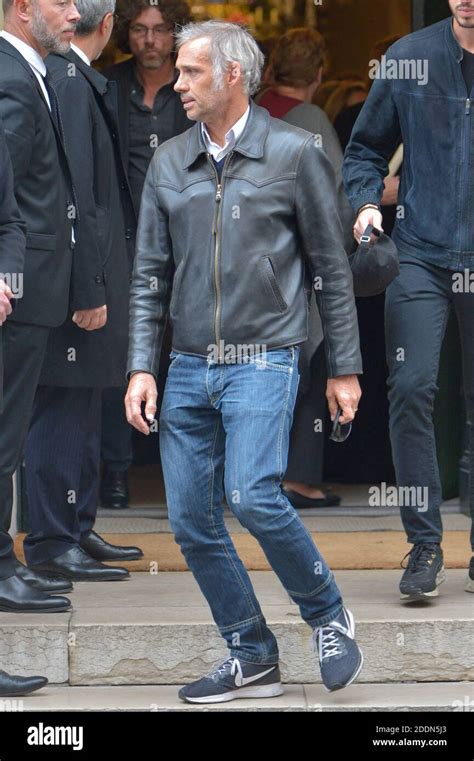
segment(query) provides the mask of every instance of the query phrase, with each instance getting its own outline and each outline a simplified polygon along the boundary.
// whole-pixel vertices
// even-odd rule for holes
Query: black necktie
[[[58,96],[50,80],[49,73],[48,75],[42,77],[48,94],[51,107],[51,113],[65,156],[66,154],[66,142]],[[71,182],[72,197],[73,201],[68,203],[68,207],[72,204],[75,210],[76,215],[73,219],[79,219],[79,214],[76,193],[73,185]]]
[[[64,145],[64,135],[63,131],[60,111],[58,98],[53,86],[48,75],[42,77],[49,97],[52,118],[60,136]]]

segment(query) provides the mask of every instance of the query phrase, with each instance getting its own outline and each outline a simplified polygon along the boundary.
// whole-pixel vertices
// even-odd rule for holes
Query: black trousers
[[[13,574],[13,542],[8,532],[11,522],[13,499],[13,487],[12,478],[21,461],[29,426],[34,398],[46,350],[49,332],[48,328],[7,321],[2,328],[2,337],[4,368],[4,400],[3,411],[0,415],[0,579],[5,579]]]
[[[474,553],[474,295],[461,276],[462,287],[455,286],[457,274],[399,250],[400,274],[387,289],[385,308],[387,359],[389,370],[390,433],[398,487],[412,487],[400,505],[402,519],[409,543],[442,542],[442,522],[440,508],[442,493],[438,466],[433,418],[433,408],[436,392],[440,353],[450,310],[454,309],[457,317],[462,350],[464,395],[469,434],[470,456],[469,497],[472,519],[470,541]]]
[[[100,449],[101,389],[89,388],[68,388],[39,386],[36,395],[26,449],[26,474],[31,530],[24,542],[25,556],[29,565],[44,562],[65,553],[91,531],[95,522],[98,503]]]
[[[132,429],[126,418],[124,400],[127,390],[127,385],[122,388],[108,388],[103,390],[102,397],[102,433],[101,448],[102,459],[109,469],[115,471],[127,471],[133,462]]]
[[[320,485],[323,480],[324,450],[324,431],[328,415],[326,396],[327,371],[323,341],[316,351],[311,362],[311,373],[310,386],[305,393],[298,392],[291,429],[287,470],[285,476],[285,480],[301,483],[312,486]]]

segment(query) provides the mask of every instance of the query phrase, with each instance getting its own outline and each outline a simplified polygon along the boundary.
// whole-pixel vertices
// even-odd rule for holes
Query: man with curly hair
[[[178,94],[174,90],[177,74],[175,67],[175,31],[190,20],[190,10],[185,0],[121,0],[117,5],[117,20],[114,34],[118,48],[124,53],[133,55],[129,59],[113,66],[103,73],[118,84],[119,126],[124,165],[127,170],[135,209],[138,215],[143,187],[148,166],[157,147],[169,139],[189,129],[190,125]],[[103,419],[102,454],[104,469],[101,486],[101,502],[104,507],[121,509],[129,507],[128,470],[133,457],[131,431],[123,413],[123,389],[109,389],[103,393]]]
[[[120,119],[123,140],[125,164],[128,168],[135,205],[138,213],[146,172],[155,149],[164,142],[189,128],[190,124],[183,109],[179,96],[173,89],[176,78],[174,47],[175,43],[175,30],[190,21],[190,10],[186,0],[162,0],[152,5],[149,0],[127,0],[117,4],[116,42],[121,52],[134,56],[108,69],[104,75],[118,83]]]

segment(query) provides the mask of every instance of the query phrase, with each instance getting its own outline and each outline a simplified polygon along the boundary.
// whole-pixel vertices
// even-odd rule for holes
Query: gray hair
[[[76,34],[79,36],[85,36],[94,32],[99,26],[106,14],[115,12],[116,0],[75,0],[76,7],[81,16],[81,18],[76,27]]]
[[[208,38],[210,45],[210,57],[212,62],[215,87],[220,88],[222,79],[230,64],[235,61],[240,63],[245,93],[250,96],[256,92],[259,86],[264,62],[264,57],[255,40],[246,29],[235,23],[212,21],[197,23],[191,23],[182,27],[176,34],[176,42],[178,51],[183,44],[199,38]]]

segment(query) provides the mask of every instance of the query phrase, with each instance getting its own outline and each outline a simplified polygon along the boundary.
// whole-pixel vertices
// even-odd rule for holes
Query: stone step
[[[177,696],[179,686],[150,686],[90,687],[48,686],[30,697],[15,701],[0,701],[0,708],[4,710],[45,711],[148,711],[152,712],[181,711],[266,711],[290,712],[311,711],[319,712],[362,711],[474,711],[474,682],[437,683],[428,684],[355,684],[344,690],[334,693],[327,693],[321,685],[309,685],[293,684],[285,686],[284,694],[276,698],[266,699],[241,699],[222,704],[191,705],[183,703]]]
[[[47,676],[51,683],[77,685],[159,685],[182,684],[199,677],[227,653],[191,573],[156,573],[136,573],[127,582],[76,584],[71,597],[74,607],[73,613],[40,615],[0,614],[0,667],[19,674],[38,673]],[[359,679],[361,683],[438,682],[474,682],[474,596],[464,591],[466,571],[449,570],[439,597],[428,604],[407,605],[400,602],[398,596],[399,571],[339,571],[336,575],[347,605],[355,614],[358,640],[364,652],[365,664]],[[316,684],[320,682],[319,668],[310,647],[310,630],[301,620],[296,607],[272,572],[251,572],[251,578],[267,619],[280,644],[282,681],[294,684]]]

